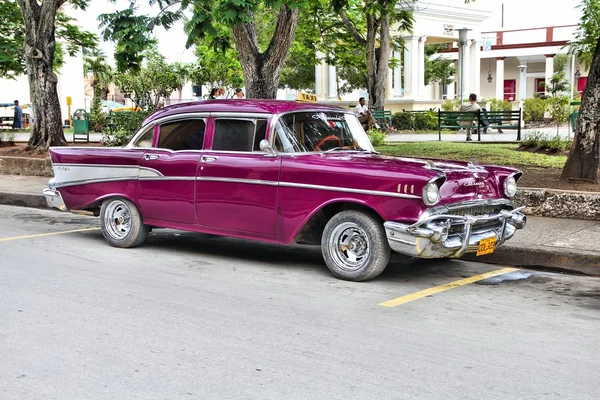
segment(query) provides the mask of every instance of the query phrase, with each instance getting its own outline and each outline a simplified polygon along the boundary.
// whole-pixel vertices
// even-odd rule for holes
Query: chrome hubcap
[[[124,239],[129,233],[131,229],[131,212],[128,206],[123,202],[119,200],[115,200],[108,205],[105,211],[104,218],[106,230],[110,236],[116,239]]]
[[[328,242],[330,255],[339,267],[348,272],[360,270],[368,262],[370,251],[370,244],[368,236],[362,228],[353,222],[346,222],[337,226],[333,231],[329,238]]]

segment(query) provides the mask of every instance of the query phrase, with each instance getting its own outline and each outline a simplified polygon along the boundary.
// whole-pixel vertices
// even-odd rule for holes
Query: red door
[[[516,97],[516,80],[512,79],[513,80],[504,80],[504,99],[510,101],[515,101]]]
[[[583,94],[583,92],[587,84],[587,77],[580,77],[578,80],[577,85],[577,89],[581,97]]]

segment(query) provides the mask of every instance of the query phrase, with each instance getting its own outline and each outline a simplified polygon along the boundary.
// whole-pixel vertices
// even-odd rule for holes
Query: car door
[[[153,146],[144,153],[140,162],[139,185],[139,205],[146,220],[168,221],[180,224],[196,224],[194,200],[197,170],[204,142],[206,120],[202,118],[187,118],[178,120],[173,120],[157,125],[154,129]]]
[[[268,122],[266,118],[249,118],[217,117],[212,120],[213,132],[211,150],[202,154],[198,171],[196,191],[196,214],[198,223],[203,226],[221,230],[225,234],[235,234],[246,237],[255,237],[276,241],[277,203],[278,182],[281,160],[279,156],[268,156],[258,148],[261,140],[265,139]]]

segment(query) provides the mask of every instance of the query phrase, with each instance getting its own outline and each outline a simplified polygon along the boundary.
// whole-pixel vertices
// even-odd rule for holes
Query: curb
[[[492,254],[481,257],[473,255],[465,255],[461,259],[469,261],[481,262],[493,264],[511,265],[517,267],[523,267],[543,269],[551,269],[560,271],[575,272],[593,276],[600,276],[600,256],[591,252],[583,250],[574,251],[570,249],[539,246],[526,248],[521,247],[517,247],[513,244],[508,243],[498,249]]]
[[[39,194],[39,195],[34,194],[14,193],[0,192],[0,205],[6,205],[24,207],[49,209],[46,201],[43,195]]]

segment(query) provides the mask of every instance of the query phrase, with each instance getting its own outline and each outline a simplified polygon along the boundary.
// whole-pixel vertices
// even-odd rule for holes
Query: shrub
[[[140,128],[142,123],[149,113],[144,111],[132,111],[130,112],[125,111],[121,112],[111,112],[107,117],[105,125],[107,127],[108,133],[111,138],[109,141],[109,146],[120,146],[126,144],[133,135]]]
[[[383,145],[385,142],[386,135],[382,132],[380,130],[374,129],[370,129],[367,133],[370,140],[373,146],[377,147]]]
[[[443,111],[449,112],[454,111],[458,111],[460,108],[460,100],[453,100],[447,99],[442,103],[441,107]]]
[[[533,147],[539,147],[541,143],[545,140],[545,136],[543,132],[539,131],[532,131],[524,134],[523,140],[521,142],[524,146]]]
[[[512,104],[507,100],[492,99],[490,106],[490,111],[511,111],[512,109]]]
[[[425,130],[426,131],[437,130],[438,120],[436,112],[429,110],[431,111],[424,112],[414,113],[414,129],[417,131],[421,131]]]
[[[546,109],[546,104],[548,100],[540,98],[529,98],[524,101],[523,110],[523,117],[525,122],[540,122],[544,120],[544,116]]]
[[[414,123],[413,113],[408,112],[404,111],[405,112],[399,112],[394,114],[392,118],[392,126],[394,126],[396,130],[404,130],[404,131],[413,129]]]

